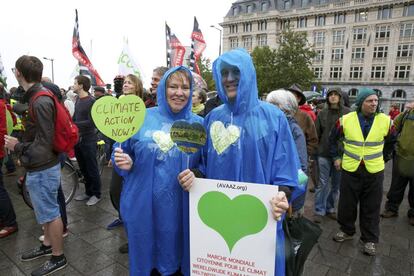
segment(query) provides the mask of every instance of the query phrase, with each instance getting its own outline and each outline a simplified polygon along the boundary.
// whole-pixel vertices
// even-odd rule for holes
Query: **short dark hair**
[[[94,86],[94,92],[98,92],[105,93],[105,89],[104,88],[100,86],[96,86],[95,88]]]
[[[89,78],[83,75],[78,75],[75,79],[79,85],[82,85],[84,91],[88,92],[91,86],[91,82]]]
[[[33,56],[24,55],[17,59],[17,60],[15,64],[16,69],[21,73],[26,82],[30,83],[35,82],[37,83],[41,82],[42,75],[43,71],[43,65],[41,61],[37,57]]]

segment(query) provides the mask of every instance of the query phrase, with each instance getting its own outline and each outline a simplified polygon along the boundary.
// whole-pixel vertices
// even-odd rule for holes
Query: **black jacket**
[[[57,153],[53,151],[54,128],[55,118],[55,108],[53,100],[47,96],[40,96],[35,102],[31,102],[34,94],[45,89],[40,83],[38,83],[29,88],[23,96],[23,101],[29,103],[29,109],[24,117],[23,122],[25,129],[21,142],[17,144],[14,149],[20,160],[27,171],[39,171],[47,169],[56,165],[59,161]]]

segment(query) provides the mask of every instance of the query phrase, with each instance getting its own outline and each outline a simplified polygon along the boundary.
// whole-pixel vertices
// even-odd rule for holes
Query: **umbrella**
[[[307,101],[309,101],[315,98],[323,98],[321,94],[317,92],[313,91],[304,91],[303,93],[305,96]]]

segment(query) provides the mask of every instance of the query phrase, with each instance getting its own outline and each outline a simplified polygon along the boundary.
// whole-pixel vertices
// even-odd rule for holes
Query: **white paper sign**
[[[276,239],[276,222],[271,214],[270,201],[277,193],[278,186],[196,178],[190,192],[190,264],[191,275],[230,275],[235,276],[258,275],[273,276],[275,269]]]

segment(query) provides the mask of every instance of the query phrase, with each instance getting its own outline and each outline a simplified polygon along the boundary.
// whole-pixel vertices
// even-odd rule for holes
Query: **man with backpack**
[[[409,183],[409,188],[408,199],[410,208],[407,213],[409,224],[414,226],[414,147],[413,139],[414,135],[414,101],[407,106],[411,107],[397,117],[396,117],[393,123],[395,135],[398,136],[395,153],[393,157],[392,182],[387,195],[387,201],[385,205],[385,209],[381,216],[385,218],[397,217],[399,207],[404,197],[405,189]]]
[[[43,95],[36,98],[37,94],[47,90],[41,84],[43,65],[37,57],[24,55],[17,60],[13,70],[18,83],[25,91],[23,101],[29,104],[29,110],[24,121],[26,130],[23,134],[21,143],[16,138],[5,135],[5,148],[15,151],[27,172],[26,185],[31,197],[37,221],[44,226],[44,241],[40,246],[23,253],[21,257],[21,261],[30,261],[45,256],[53,257],[31,273],[34,275],[47,275],[63,268],[68,264],[63,252],[63,225],[57,200],[57,192],[60,185],[61,172],[58,154],[53,148],[55,132],[56,108],[54,100],[49,96]]]

